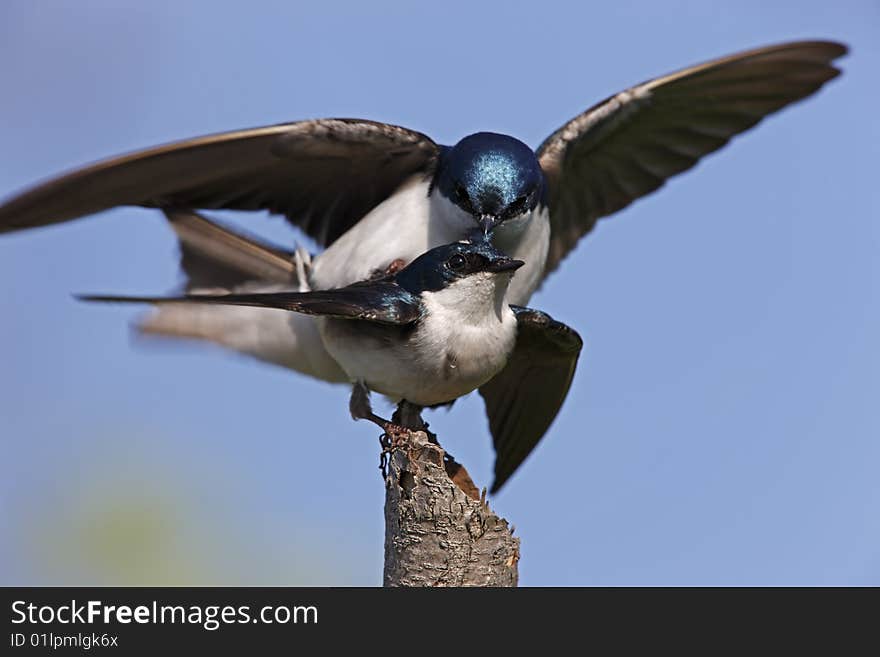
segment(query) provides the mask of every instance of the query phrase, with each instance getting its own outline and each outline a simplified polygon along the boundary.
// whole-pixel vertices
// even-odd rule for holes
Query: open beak
[[[477,222],[484,235],[488,235],[494,229],[498,222],[496,215],[484,214],[478,218]]]
[[[525,264],[523,261],[510,258],[506,256],[502,256],[491,261],[486,269],[488,271],[496,273],[514,271]]]

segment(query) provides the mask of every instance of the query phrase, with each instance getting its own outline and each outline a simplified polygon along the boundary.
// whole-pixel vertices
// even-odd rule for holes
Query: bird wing
[[[700,158],[722,147],[734,136],[757,124],[763,117],[813,93],[841,72],[830,63],[847,52],[845,45],[824,41],[801,41],[760,48],[701,64],[643,83],[604,100],[562,126],[542,143],[536,154],[548,180],[552,231],[545,275],[554,270],[582,236],[589,232],[599,218],[613,213],[662,186],[667,179],[694,166]]]
[[[583,343],[577,332],[540,311],[511,305],[517,317],[517,338],[515,348],[503,370],[479,389],[485,403],[496,455],[492,493],[498,491],[534,448],[544,435],[555,418],[568,392]]]
[[[298,285],[298,278],[292,252],[285,251],[256,238],[242,234],[189,210],[165,209],[165,214],[179,241],[180,247],[180,265],[187,278],[186,290],[213,287],[231,289],[243,284],[255,281],[289,284],[294,290]]]
[[[61,222],[122,205],[249,210],[265,209],[285,216],[323,246],[329,245],[413,175],[430,175],[440,148],[427,136],[404,128],[381,123],[354,119],[320,119],[211,135],[160,146],[100,162],[50,180],[5,202],[0,208],[0,233]]]
[[[218,294],[192,294],[174,297],[148,297],[105,295],[80,295],[81,300],[103,302],[164,304],[173,303],[192,303],[233,305],[280,309],[294,312],[342,319],[361,320],[390,325],[404,325],[412,323],[420,317],[421,307],[418,299],[393,282],[387,281],[359,284],[337,289],[307,292],[281,292]]]

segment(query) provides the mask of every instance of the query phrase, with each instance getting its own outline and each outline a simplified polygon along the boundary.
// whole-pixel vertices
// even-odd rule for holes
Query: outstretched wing
[[[196,294],[173,297],[147,297],[104,295],[82,295],[77,298],[85,301],[158,304],[179,303],[191,303],[234,305],[277,309],[343,319],[365,320],[382,324],[397,325],[409,324],[419,318],[421,310],[419,300],[391,281],[380,281],[375,283],[361,284],[333,290],[306,292],[282,292],[210,295]]]
[[[103,161],[51,180],[6,201],[0,208],[0,233],[62,222],[123,205],[246,210],[264,209],[284,215],[322,245],[329,245],[412,176],[432,173],[439,147],[426,135],[397,126],[357,119],[320,119],[211,135],[178,142]]]
[[[847,52],[845,45],[824,41],[808,41],[783,44],[752,50],[691,67],[641,84],[609,98],[576,117],[547,138],[536,152],[549,183],[552,232],[545,274],[551,272],[585,234],[590,231],[598,219],[622,209],[635,200],[658,189],[669,178],[694,166],[702,157],[724,146],[731,138],[757,124],[763,117],[812,94],[840,72],[830,63]]]
[[[515,348],[505,368],[479,390],[484,399],[496,453],[492,493],[498,491],[534,448],[544,435],[555,418],[568,392],[583,343],[577,332],[540,311],[511,305],[517,317],[518,330]]]

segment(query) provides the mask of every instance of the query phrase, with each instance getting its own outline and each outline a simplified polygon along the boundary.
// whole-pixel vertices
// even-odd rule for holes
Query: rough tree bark
[[[439,445],[430,442],[426,432],[407,432],[389,437],[391,445],[387,455],[386,472],[384,585],[388,587],[401,586],[481,586],[514,587],[518,582],[519,539],[514,537],[507,521],[494,514],[485,501],[485,491],[480,494],[464,468],[454,462],[444,461],[445,453]]]

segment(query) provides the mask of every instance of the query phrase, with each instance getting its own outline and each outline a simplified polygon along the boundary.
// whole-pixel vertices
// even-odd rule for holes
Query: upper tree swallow
[[[575,331],[540,312],[507,304],[505,298],[513,275],[524,263],[504,255],[484,240],[439,246],[420,256],[396,274],[335,289],[319,291],[161,297],[86,296],[81,298],[94,301],[231,305],[281,309],[315,316],[326,348],[354,385],[349,409],[355,419],[369,419],[389,431],[391,423],[372,413],[367,391],[377,391],[400,403],[396,416],[404,427],[422,430],[421,408],[449,403],[478,388],[484,398],[497,455],[492,493],[500,488],[538,442],[552,422],[567,394],[583,342]]]

